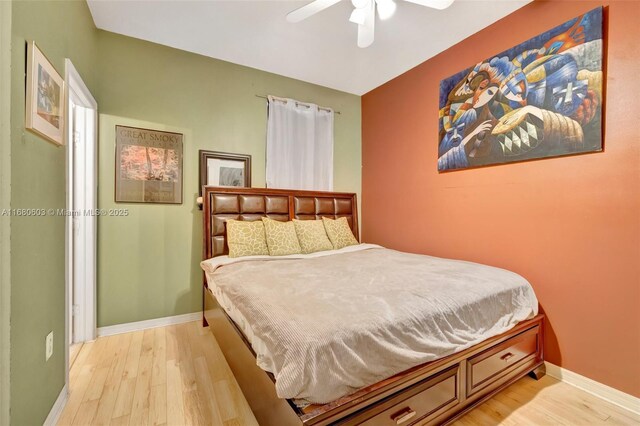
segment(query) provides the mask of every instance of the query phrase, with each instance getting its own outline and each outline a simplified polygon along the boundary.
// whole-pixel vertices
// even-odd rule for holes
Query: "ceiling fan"
[[[354,9],[350,16],[349,20],[358,25],[358,47],[365,48],[372,44],[374,40],[375,14],[377,9],[380,20],[384,20],[390,18],[395,11],[396,7],[394,0],[351,0]],[[288,22],[297,23],[337,3],[342,0],[316,0],[287,14],[286,18]],[[412,3],[440,10],[448,8],[455,0],[404,0]]]

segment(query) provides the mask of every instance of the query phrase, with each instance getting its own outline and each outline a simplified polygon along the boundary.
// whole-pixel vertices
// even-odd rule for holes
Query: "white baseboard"
[[[611,403],[621,407],[636,414],[640,414],[640,399],[596,381],[566,369],[545,361],[546,367],[546,373],[550,376],[585,391]]]
[[[101,327],[97,329],[98,338],[99,337],[125,333],[172,325],[195,321],[202,319],[202,312],[196,312],[192,313],[174,316],[141,321],[114,325],[112,326]]]
[[[67,402],[68,398],[68,388],[66,384],[65,384],[49,413],[42,426],[55,426],[58,421],[61,414]]]

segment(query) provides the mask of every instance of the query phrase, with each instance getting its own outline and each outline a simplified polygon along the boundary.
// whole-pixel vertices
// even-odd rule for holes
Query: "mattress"
[[[207,278],[209,290],[213,295],[222,309],[223,309],[241,331],[246,339],[251,345],[256,355],[258,365],[264,370],[269,372],[273,372],[273,367],[268,363],[272,358],[269,354],[269,349],[259,337],[256,337],[249,323],[239,309],[236,308],[233,303],[215,284],[215,280]]]
[[[258,366],[274,375],[276,391],[279,397],[324,404],[417,365],[461,351],[482,341],[505,332],[521,321],[534,317],[538,311],[538,302],[531,286],[523,277],[510,271],[474,263],[399,252],[367,243],[343,249],[312,254],[275,257],[261,256],[232,259],[222,256],[202,262],[210,288],[221,305],[243,332],[256,352]]]
[[[208,287],[220,306],[240,329],[246,339],[251,345],[256,355],[258,365],[264,370],[273,373],[275,369],[271,363],[272,358],[270,355],[268,346],[258,337],[254,333],[250,324],[239,309],[235,307],[232,300],[216,285],[216,281],[213,277],[213,272],[222,266],[235,263],[239,261],[281,260],[308,259],[358,251],[370,248],[381,248],[381,246],[372,244],[361,244],[357,246],[350,246],[336,250],[330,250],[308,254],[298,254],[275,257],[269,256],[249,256],[241,258],[231,258],[228,256],[220,256],[201,263],[206,275]],[[304,400],[300,402],[304,405]]]

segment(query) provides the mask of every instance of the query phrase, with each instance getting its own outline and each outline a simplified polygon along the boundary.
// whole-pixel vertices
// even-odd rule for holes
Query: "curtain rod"
[[[322,107],[318,106],[318,108],[326,111],[330,111],[333,109],[326,107]],[[296,101],[296,105],[299,105],[308,106],[309,104],[302,102]],[[266,99],[268,100],[268,97],[265,95],[256,95],[258,94],[254,95],[259,98]],[[274,96],[271,96],[277,100],[282,101],[286,101],[286,98],[282,98]],[[336,114],[341,115],[341,111],[333,111],[335,115]]]

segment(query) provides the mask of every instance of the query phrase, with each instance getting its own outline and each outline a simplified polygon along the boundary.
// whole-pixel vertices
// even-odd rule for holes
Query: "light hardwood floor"
[[[70,371],[70,396],[57,425],[198,425],[251,426],[257,423],[236,382],[212,334],[197,322],[99,338],[95,341],[82,346]]]
[[[100,338],[75,349],[70,375],[70,397],[57,425],[184,425],[251,426],[257,423],[234,378],[212,334],[197,322],[183,324]],[[457,421],[456,426],[481,425],[640,425],[640,417],[564,383],[546,376],[538,382],[527,377],[517,382]]]
[[[70,345],[69,352],[69,367],[72,368],[75,361],[83,345],[82,343],[78,343]]]
[[[454,423],[455,426],[500,425],[510,426],[515,425],[562,425],[575,426],[598,425],[640,425],[640,416],[619,407],[572,386],[561,382],[547,375],[537,381],[529,377],[525,377],[499,393]]]

